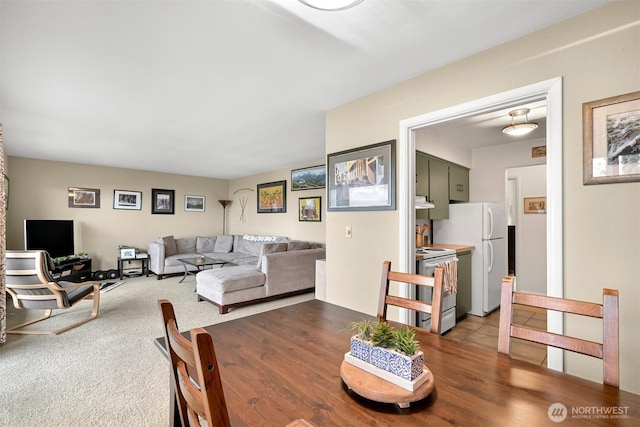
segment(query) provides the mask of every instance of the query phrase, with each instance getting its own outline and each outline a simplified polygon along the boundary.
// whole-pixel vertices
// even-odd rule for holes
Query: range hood
[[[431,209],[435,207],[436,206],[432,203],[427,201],[427,197],[425,196],[415,196],[415,200],[414,205],[415,203],[415,209]]]

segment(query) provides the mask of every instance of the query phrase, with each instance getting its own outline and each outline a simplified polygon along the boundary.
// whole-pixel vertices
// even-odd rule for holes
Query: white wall
[[[533,165],[546,164],[546,157],[532,158],[531,153],[531,147],[547,145],[544,139],[532,139],[512,143],[481,148],[472,151],[472,166],[470,170],[470,202],[485,202],[504,203],[505,197],[505,171],[509,168]]]
[[[415,132],[415,146],[417,150],[468,168],[472,168],[472,151],[466,148],[457,141],[451,140],[440,133],[432,127],[426,127]]]
[[[516,208],[516,267],[517,287],[519,291],[547,294],[547,283],[546,214],[524,214],[524,198],[533,197],[544,197],[546,190],[546,165],[524,167],[507,169],[507,179],[514,179],[517,183],[517,198],[512,205]]]

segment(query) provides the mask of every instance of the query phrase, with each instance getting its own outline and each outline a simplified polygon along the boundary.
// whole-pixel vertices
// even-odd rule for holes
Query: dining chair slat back
[[[618,291],[611,289],[603,289],[603,300],[602,304],[521,292],[516,292],[516,281],[514,276],[504,276],[502,284],[499,331],[498,352],[511,355],[511,338],[517,338],[595,357],[603,360],[603,383],[614,386],[619,388],[619,314]],[[513,304],[603,319],[603,339],[601,343],[551,332],[513,323]]]
[[[443,283],[444,271],[442,267],[435,267],[434,276],[430,276],[392,271],[390,261],[384,261],[383,265],[378,310],[378,321],[382,322],[386,321],[387,315],[387,308],[390,305],[430,314],[431,316],[430,332],[440,335],[442,315]],[[433,288],[432,299],[431,303],[389,294],[391,282],[405,283],[420,286],[424,286]]]
[[[190,340],[181,335],[178,329],[175,313],[172,305],[167,299],[158,301],[162,313],[166,347],[170,358],[172,370],[172,383],[175,393],[181,420],[183,426],[200,426],[202,418],[206,421],[206,425],[211,427],[230,426],[230,421],[219,371],[212,336],[202,328],[195,328],[190,330]]]

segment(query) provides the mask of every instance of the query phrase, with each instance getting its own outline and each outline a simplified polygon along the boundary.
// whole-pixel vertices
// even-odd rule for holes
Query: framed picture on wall
[[[395,210],[395,140],[375,144],[327,155],[328,187],[328,211],[389,210]]]
[[[286,180],[280,181],[262,184],[257,184],[257,213],[286,213]]]
[[[157,189],[152,189],[152,214],[174,214],[175,198],[175,190]]]
[[[321,165],[312,167],[297,169],[291,171],[291,190],[294,191],[303,190],[320,189],[326,187],[326,165]]]
[[[321,197],[308,197],[304,198],[299,198],[298,210],[299,212],[299,221],[310,222],[321,222]]]
[[[583,184],[599,184],[640,181],[640,91],[590,102],[583,104]]]
[[[100,208],[100,190],[98,189],[85,188],[73,187],[68,187],[68,206],[75,208]]]
[[[132,210],[141,210],[141,204],[142,192],[136,191],[114,190],[113,205],[113,209]]]
[[[524,214],[546,214],[546,197],[534,197],[532,198],[524,198]]]
[[[185,211],[196,212],[205,212],[205,196],[187,195],[185,197]]]

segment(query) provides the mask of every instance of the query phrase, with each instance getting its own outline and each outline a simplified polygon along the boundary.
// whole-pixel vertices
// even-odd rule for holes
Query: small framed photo
[[[326,169],[325,165],[311,167],[291,170],[291,190],[294,191],[303,190],[320,189],[326,187]]]
[[[152,214],[174,214],[175,210],[175,190],[157,189],[152,189]]]
[[[631,93],[590,102],[583,104],[583,181],[584,185],[628,182],[640,182],[640,91]]]
[[[68,187],[68,207],[77,208],[100,208],[100,190],[98,189],[85,188],[73,187]]]
[[[535,197],[533,198],[524,198],[524,214],[546,214],[546,197]]]
[[[280,181],[262,184],[257,184],[257,213],[286,213],[286,180]]]
[[[113,205],[113,209],[132,210],[141,210],[141,204],[142,192],[136,191],[114,190]]]
[[[120,258],[123,259],[131,259],[136,258],[136,252],[135,248],[126,248],[120,250]]]
[[[185,211],[198,212],[205,212],[205,196],[187,195],[185,197]]]
[[[299,221],[312,222],[321,222],[321,197],[309,197],[305,198],[299,198],[298,211],[299,209]]]

